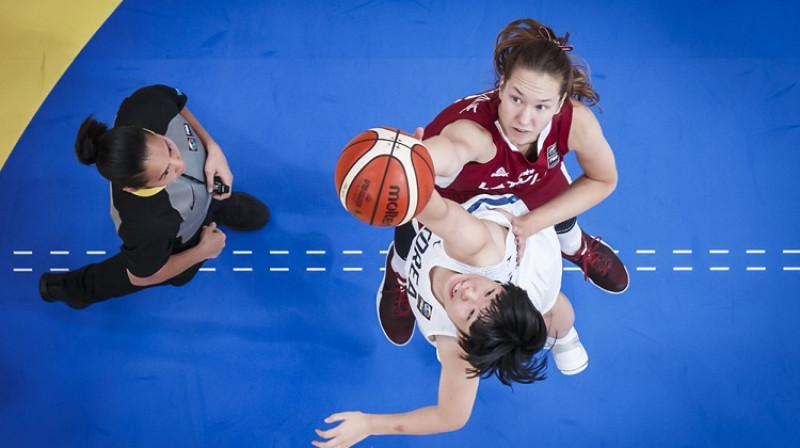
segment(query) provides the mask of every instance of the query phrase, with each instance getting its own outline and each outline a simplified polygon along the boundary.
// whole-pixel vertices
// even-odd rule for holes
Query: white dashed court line
[[[731,271],[731,266],[710,266],[707,271],[718,272],[726,272]],[[657,255],[657,249],[636,249],[635,254],[640,255]],[[767,271],[767,266],[747,266],[743,269],[749,272],[762,272]],[[764,249],[747,249],[743,252],[749,255],[764,255],[768,251]],[[674,266],[671,271],[680,272],[690,272],[694,270],[694,266]],[[713,255],[728,255],[732,252],[728,249],[712,249],[707,252]],[[12,255],[17,256],[33,256],[33,250],[13,250]],[[342,272],[364,272],[364,267],[354,266],[342,267]],[[694,251],[690,249],[673,249],[670,253],[678,255],[691,255]],[[340,252],[344,255],[363,255],[364,251],[357,249],[347,249]],[[640,272],[653,272],[658,270],[655,266],[639,266],[634,269]],[[305,255],[327,255],[327,250],[304,250]],[[50,250],[49,254],[55,256],[71,255],[69,250]],[[253,272],[255,267],[232,267],[233,272]],[[326,267],[306,267],[305,272],[328,272]],[[254,250],[233,250],[232,255],[253,255]],[[290,255],[290,250],[269,250],[269,255]],[[800,266],[783,266],[781,271],[790,272],[800,272]],[[85,250],[86,255],[107,255],[105,250]],[[582,272],[579,267],[571,266],[563,266],[562,271],[567,272]],[[289,267],[269,267],[269,272],[289,272]],[[780,252],[785,255],[800,254],[800,249],[784,249]],[[50,267],[49,272],[69,272],[70,268],[56,267]],[[23,267],[14,267],[13,272],[33,272],[33,268]],[[217,272],[215,267],[202,267],[200,272]],[[379,250],[380,254],[386,255],[388,250]],[[378,271],[385,272],[385,267],[381,266]]]

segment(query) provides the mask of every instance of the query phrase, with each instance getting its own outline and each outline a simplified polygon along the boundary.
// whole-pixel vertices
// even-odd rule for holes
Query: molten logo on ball
[[[391,226],[397,221],[399,205],[398,203],[400,198],[400,187],[396,185],[390,185],[388,192],[388,200],[381,224],[385,226]]]

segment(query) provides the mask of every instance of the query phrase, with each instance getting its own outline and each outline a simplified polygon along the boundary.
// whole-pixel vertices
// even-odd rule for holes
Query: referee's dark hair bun
[[[93,164],[97,161],[98,151],[102,143],[102,139],[108,129],[106,125],[96,120],[91,115],[84,120],[78,131],[75,143],[75,153],[79,161],[84,164],[89,165]]]
[[[96,120],[90,114],[81,125],[76,136],[75,147],[75,155],[81,163],[88,165],[94,164],[101,175],[105,178],[124,187],[139,188],[144,188],[148,181],[145,169],[145,161],[148,155],[147,144],[148,137],[151,133],[143,128],[135,126],[116,126],[112,128]]]

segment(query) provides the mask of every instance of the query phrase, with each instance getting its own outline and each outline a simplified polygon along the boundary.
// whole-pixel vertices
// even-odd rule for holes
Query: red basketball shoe
[[[582,240],[580,249],[573,255],[569,255],[562,253],[562,257],[579,266],[584,273],[584,277],[589,280],[599,288],[609,293],[619,294],[625,291],[629,285],[629,277],[627,269],[611,247],[606,244],[600,237],[592,237],[582,230]]]
[[[378,318],[383,332],[390,342],[398,346],[406,345],[413,335],[416,322],[415,316],[411,310],[406,291],[406,279],[393,269],[391,265],[392,259],[395,255],[393,242],[389,247],[384,275],[376,300]]]

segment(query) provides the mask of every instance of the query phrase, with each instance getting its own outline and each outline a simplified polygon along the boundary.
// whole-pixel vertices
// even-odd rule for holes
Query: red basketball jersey
[[[495,157],[486,163],[467,163],[454,178],[436,178],[437,190],[445,197],[461,203],[479,194],[513,194],[521,198],[530,209],[540,206],[556,196],[570,184],[562,167],[563,156],[569,151],[567,144],[572,121],[573,108],[568,99],[559,112],[542,132],[537,143],[539,151],[532,151],[528,158],[507,141],[500,127],[498,115],[499,98],[497,89],[459,100],[442,111],[426,128],[424,134],[426,138],[437,135],[449,124],[461,119],[471,120],[487,130],[491,135],[497,149]]]

